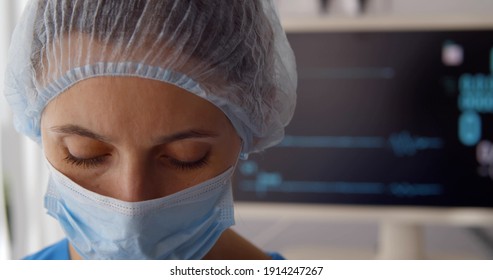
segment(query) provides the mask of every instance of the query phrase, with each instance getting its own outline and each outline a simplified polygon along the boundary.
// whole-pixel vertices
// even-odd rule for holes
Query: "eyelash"
[[[105,161],[106,155],[101,156],[87,159],[81,159],[74,156],[68,153],[64,160],[68,163],[78,167],[88,168],[92,168],[96,167],[100,165]],[[192,162],[186,162],[167,157],[167,159],[172,165],[178,169],[183,170],[191,170],[200,168],[208,164],[209,153],[206,153],[202,158],[196,161]]]
[[[88,159],[82,159],[72,156],[74,155],[68,154],[64,160],[70,164],[71,164],[78,167],[90,168],[95,167],[103,163],[105,159],[106,155],[96,157]]]
[[[182,170],[191,170],[200,168],[205,166],[208,164],[209,152],[207,152],[202,158],[196,161],[192,162],[185,162],[181,161],[171,158],[167,158],[171,164],[172,165],[176,168]]]

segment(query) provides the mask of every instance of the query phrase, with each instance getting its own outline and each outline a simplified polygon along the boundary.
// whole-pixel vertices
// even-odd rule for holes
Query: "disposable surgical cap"
[[[284,135],[284,129],[292,117],[295,105],[297,83],[294,56],[281,26],[272,0],[36,0],[29,2],[19,23],[14,30],[6,73],[6,97],[13,110],[15,128],[41,144],[40,119],[44,108],[50,101],[78,82],[94,77],[105,76],[130,76],[162,81],[182,88],[212,103],[222,110],[229,119],[243,141],[242,154],[247,154],[263,150],[280,142]]]

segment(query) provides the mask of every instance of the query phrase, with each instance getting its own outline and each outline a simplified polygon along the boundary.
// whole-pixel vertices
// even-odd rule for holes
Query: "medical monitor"
[[[493,20],[483,17],[451,17],[436,18],[366,18],[340,19],[327,17],[285,20],[283,24],[296,57],[298,73],[298,95],[296,111],[286,131],[286,137],[279,145],[239,163],[234,182],[237,215],[246,226],[262,219],[279,226],[269,229],[269,237],[275,232],[282,234],[287,223],[302,225],[306,222],[325,223],[333,221],[356,222],[378,222],[380,229],[376,259],[412,259],[427,258],[422,227],[426,225],[492,226],[493,219]],[[319,254],[332,250],[324,247],[320,239]],[[308,250],[300,255],[313,256],[313,252]],[[299,245],[299,239],[292,242]]]
[[[235,180],[235,197],[237,201],[274,202],[312,204],[394,206],[467,207],[493,207],[493,25],[467,28],[456,25],[435,27],[409,26],[389,28],[386,24],[371,28],[361,24],[361,28],[320,28],[288,31],[288,38],[296,56],[298,75],[298,95],[296,111],[286,131],[286,138],[277,146],[240,162]]]

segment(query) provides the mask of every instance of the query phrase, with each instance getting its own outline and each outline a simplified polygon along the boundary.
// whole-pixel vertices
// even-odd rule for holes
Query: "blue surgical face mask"
[[[71,243],[79,254],[85,259],[202,259],[216,242],[223,231],[234,224],[233,203],[231,185],[232,167],[220,175],[195,186],[162,198],[139,202],[126,202],[92,192],[78,185],[65,176],[48,163],[50,173],[48,189],[45,198],[45,206],[49,214],[58,220]]]

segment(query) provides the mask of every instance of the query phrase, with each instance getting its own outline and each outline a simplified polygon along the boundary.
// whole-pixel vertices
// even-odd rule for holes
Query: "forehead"
[[[72,124],[79,125],[115,139],[143,138],[148,139],[158,135],[169,134],[188,129],[220,130],[229,125],[228,119],[220,109],[208,101],[174,85],[159,81],[134,77],[97,77],[81,81],[76,84],[58,96],[47,105],[42,116],[42,123],[49,126]],[[138,142],[143,139],[133,139]]]

